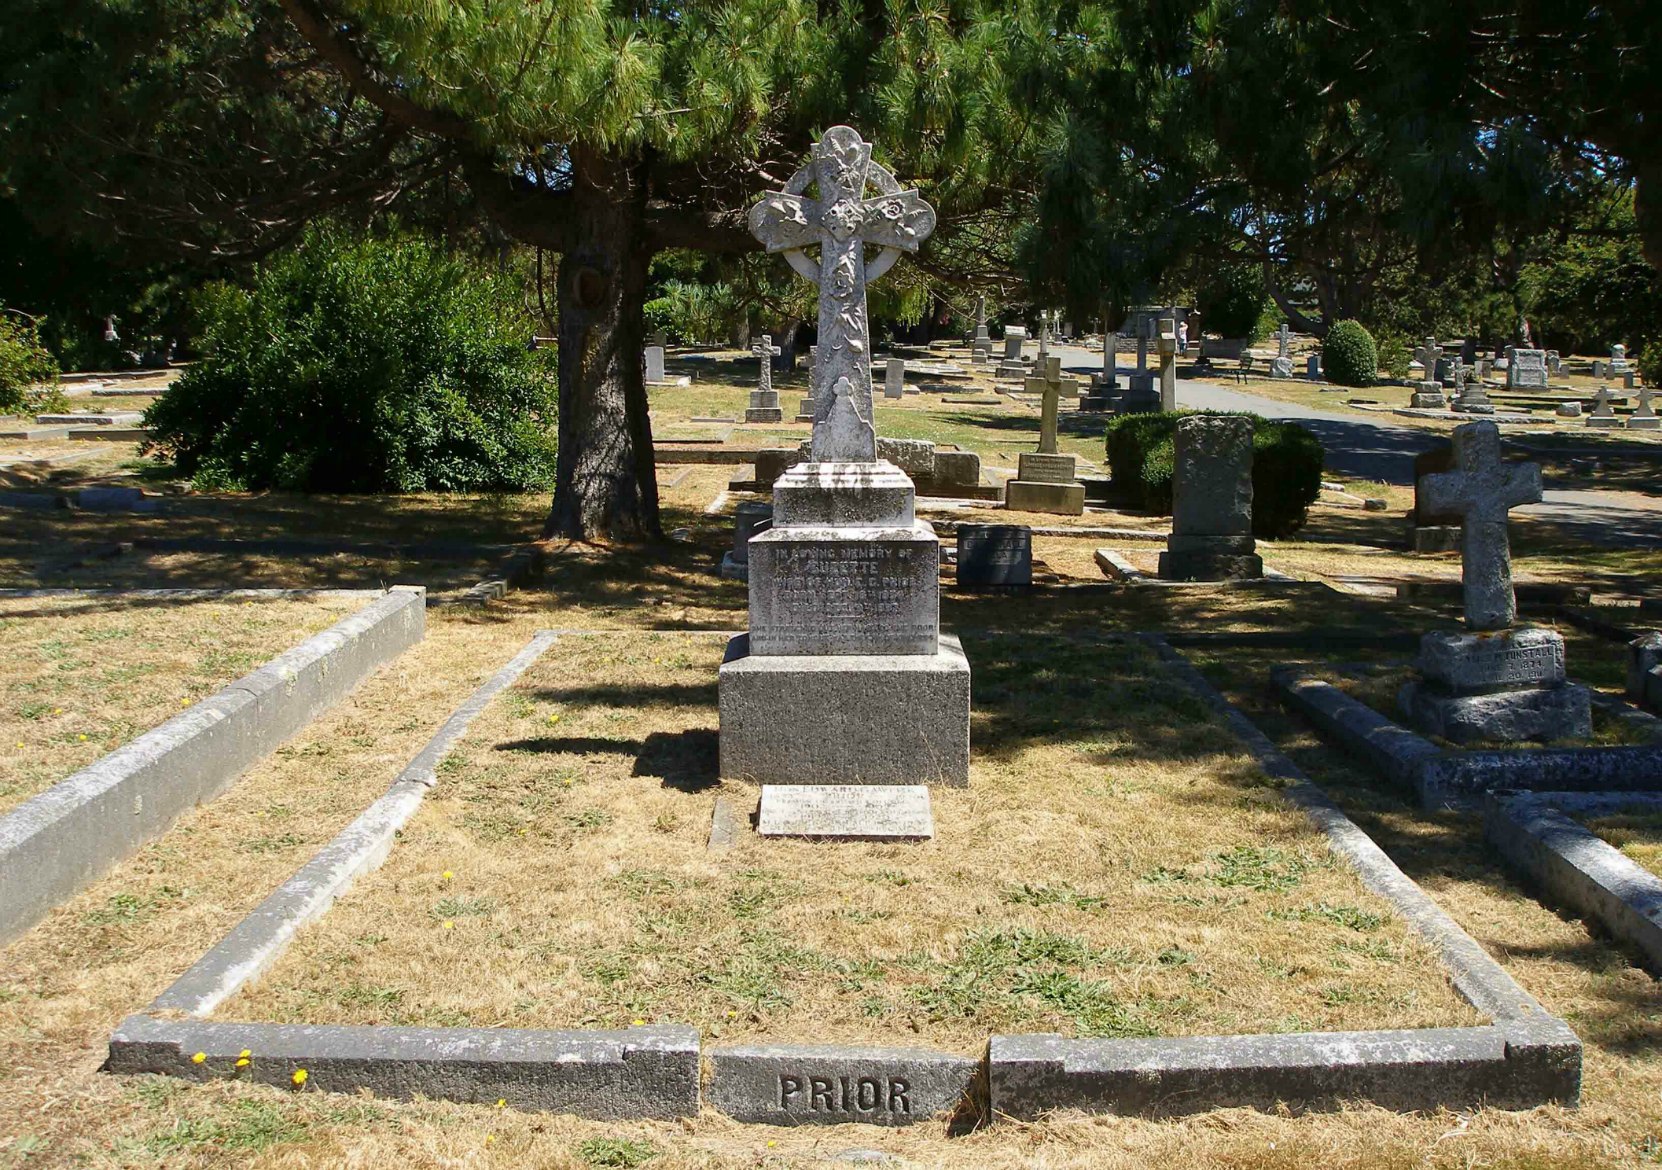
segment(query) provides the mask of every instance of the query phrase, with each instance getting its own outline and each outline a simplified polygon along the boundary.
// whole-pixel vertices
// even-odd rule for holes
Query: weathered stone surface
[[[891,463],[879,462],[862,464],[830,463],[803,463],[790,468],[774,482],[773,528],[821,527],[908,527],[915,521],[915,493],[911,480]]]
[[[232,1078],[290,1089],[293,1072],[307,1069],[307,1090],[355,1094],[365,1090],[394,1100],[416,1096],[460,1102],[505,1103],[518,1109],[571,1114],[598,1120],[695,1117],[699,1108],[699,1036],[693,1027],[654,1025],[611,1031],[548,1031],[501,1028],[408,1028],[377,1026],[317,1026],[175,1021],[137,1015],[128,1017],[110,1039],[107,1069],[118,1074],[160,1073],[198,1081]],[[244,1049],[255,1054],[244,1068],[235,1067]],[[197,1052],[207,1056],[200,1064],[191,1059]]]
[[[1422,763],[1441,754],[1436,745],[1391,720],[1328,682],[1304,677],[1294,669],[1280,668],[1272,671],[1272,679],[1287,703],[1312,723],[1326,737],[1364,761],[1396,783],[1411,787],[1416,784]]]
[[[1195,549],[1187,551],[1165,551],[1159,555],[1157,573],[1162,580],[1175,581],[1223,581],[1262,577],[1264,573],[1262,559],[1257,555]]]
[[[934,466],[932,479],[939,486],[975,486],[981,483],[981,464],[979,455],[971,451],[947,451],[937,449],[934,454]]]
[[[1626,695],[1636,702],[1648,702],[1652,675],[1662,664],[1662,632],[1650,631],[1629,642],[1628,662],[1626,676]]]
[[[1363,1100],[1396,1109],[1461,1108],[1487,1103],[1539,1101],[1533,1084],[1518,1085],[1520,1068],[1509,1061],[1509,1033],[1500,1026],[1369,1032],[1190,1037],[1170,1039],[1072,1040],[1053,1035],[993,1036],[989,1048],[990,1103],[994,1114],[1032,1120],[1051,1110],[1073,1108],[1112,1114],[1166,1116],[1230,1107],[1334,1108],[1346,1101]]]
[[[1017,479],[1030,483],[1070,484],[1076,481],[1077,460],[1075,456],[1067,454],[1023,452],[1018,454],[1018,470]]]
[[[792,1045],[717,1047],[708,1052],[713,1075],[707,1100],[716,1109],[743,1122],[783,1125],[859,1123],[889,1126],[907,1125],[956,1112],[971,1096],[980,1061],[925,1049]]]
[[[665,351],[663,347],[654,345],[646,347],[644,351],[645,373],[645,380],[648,385],[660,385],[664,383],[666,377],[665,364]]]
[[[784,784],[968,784],[970,668],[957,637],[941,635],[936,653],[853,656],[800,655],[768,656],[751,653],[749,635],[739,635],[730,642],[719,676],[721,776]],[[757,549],[752,547],[753,573]]]
[[[1484,805],[1484,837],[1552,903],[1597,921],[1610,935],[1644,955],[1652,972],[1662,972],[1662,881],[1567,815],[1602,817],[1626,811],[1662,813],[1662,794],[1490,793]]]
[[[912,840],[933,838],[934,829],[928,789],[925,785],[789,785],[767,784],[762,787],[756,832],[765,837],[830,837],[846,840]]]
[[[1518,504],[1540,502],[1542,489],[1540,464],[1502,462],[1498,427],[1490,420],[1456,426],[1452,440],[1458,469],[1423,477],[1417,484],[1417,496],[1433,514],[1457,514],[1463,517],[1462,575],[1467,626],[1476,630],[1503,629],[1511,625],[1516,615],[1506,518],[1509,508]]]
[[[1457,466],[1453,445],[1449,442],[1416,454],[1413,461],[1413,476],[1415,492],[1415,503],[1412,515],[1416,524],[1459,527],[1463,520],[1463,514],[1457,510],[1439,511],[1431,507],[1425,497],[1422,482],[1429,475],[1455,470]]]
[[[1416,525],[1409,523],[1409,542],[1411,550],[1416,553],[1436,553],[1457,551],[1460,547],[1462,533],[1459,526],[1433,525]]]
[[[750,541],[750,621],[752,655],[933,655],[939,633],[939,543],[927,521],[894,528],[784,527],[776,526]]]
[[[1636,429],[1647,430],[1662,429],[1662,416],[1658,416],[1653,404],[1654,390],[1646,386],[1639,388],[1637,409],[1627,419],[1627,429]]]
[[[1489,694],[1454,696],[1441,694],[1418,682],[1410,682],[1401,689],[1398,702],[1411,722],[1425,732],[1457,743],[1539,741],[1586,738],[1591,735],[1590,697],[1585,687],[1573,684],[1544,688],[1519,689]]]
[[[819,286],[818,330],[819,350],[812,381],[816,410],[813,450],[815,460],[833,462],[871,462],[877,457],[872,419],[870,349],[866,309],[866,283],[886,272],[904,250],[914,252],[935,227],[935,211],[913,191],[903,191],[890,171],[871,160],[871,147],[849,126],[834,126],[814,147],[812,161],[788,180],[783,191],[766,195],[749,213],[749,228],[770,252],[781,252],[794,269]],[[869,244],[881,249],[868,265],[864,255]],[[820,248],[817,264],[805,250],[815,244]],[[806,196],[809,186],[817,186],[817,199]],[[867,199],[868,185],[879,193]]]
[[[885,379],[885,397],[891,399],[898,399],[904,396],[905,388],[905,361],[897,358],[891,358],[886,362]]]
[[[771,526],[773,511],[772,505],[761,501],[743,501],[734,510],[734,536],[733,547],[724,555],[720,574],[727,579],[748,580],[748,542],[755,534]]]
[[[1022,358],[1022,348],[1027,339],[1027,332],[1025,327],[1013,326],[1007,326],[1005,330],[1003,358],[1007,362],[1012,361],[1019,362]]]
[[[1491,632],[1462,632],[1434,631],[1423,635],[1416,664],[1423,678],[1434,690],[1453,695],[1478,695],[1513,689],[1557,686],[1566,681],[1564,640],[1561,634],[1538,626]]]
[[[1584,425],[1592,428],[1615,429],[1621,427],[1623,420],[1614,413],[1613,402],[1615,396],[1609,387],[1601,386],[1595,394],[1592,413],[1586,417]]]
[[[1064,515],[1083,515],[1086,489],[1082,483],[1059,484],[1026,482],[1021,480],[1011,480],[1006,483],[1005,506],[1006,510]]]
[[[1032,531],[1028,526],[961,524],[957,531],[956,582],[961,585],[1030,585],[1032,581]]]
[[[1173,501],[1173,533],[1213,536],[1251,535],[1252,486],[1252,420],[1246,417],[1197,415],[1182,418],[1177,426],[1174,448]]]
[[[1515,349],[1511,351],[1507,382],[1508,388],[1532,388],[1545,389],[1548,385],[1548,375],[1546,351],[1537,349]]]

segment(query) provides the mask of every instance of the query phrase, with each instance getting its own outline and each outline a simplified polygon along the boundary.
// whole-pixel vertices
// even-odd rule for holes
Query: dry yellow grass
[[[30,797],[371,601],[370,597],[323,596],[307,598],[126,598],[82,597],[0,598],[0,642],[8,651],[0,683],[0,812]]]
[[[817,1167],[850,1148],[882,1150],[917,1166],[1118,1170],[1152,1166],[1302,1168],[1577,1168],[1654,1165],[1662,1145],[1662,996],[1653,980],[1578,924],[1543,907],[1499,871],[1469,819],[1424,817],[1303,736],[1284,740],[1304,765],[1526,988],[1569,1019],[1588,1044],[1582,1108],[1399,1115],[1371,1109],[1302,1117],[1227,1110],[1171,1122],[1064,1114],[1033,1125],[1006,1123],[958,1138],[933,1125],[894,1132],[838,1128],[787,1130],[742,1125],[712,1113],[678,1123],[609,1123],[435,1102],[394,1102],[224,1083],[196,1086],[159,1078],[114,1078],[98,1072],[108,1034],[124,1015],[144,1005],[382,787],[450,709],[537,627],[590,624],[545,600],[519,594],[479,616],[434,614],[428,640],[289,749],[0,954],[0,1166],[180,1167],[463,1166],[589,1167],[652,1154],[651,1169]],[[1175,629],[1290,630],[1312,624],[1308,600],[1223,592],[1203,595],[1139,591],[1084,606],[1002,596],[952,603],[958,618],[994,619],[1014,629],[1123,623]],[[651,627],[679,608],[692,623],[744,624],[712,579],[689,574],[690,555],[674,548],[644,556],[581,549],[560,579],[562,592],[601,588],[582,614],[619,626]],[[1369,606],[1332,598],[1319,616],[1323,623],[1381,622]],[[89,926],[88,917],[109,918],[117,894],[143,899],[130,919]],[[1247,654],[1225,670],[1242,678],[1279,655]],[[977,750],[1002,751],[1000,728],[977,725]],[[1278,714],[1272,701],[1254,706],[1254,716],[1269,727]],[[1180,727],[1153,730],[1167,740],[1183,735]],[[1166,830],[1177,839],[1186,820],[1180,816]]]
[[[1012,639],[973,639],[968,651],[983,673],[970,789],[933,791],[937,839],[917,845],[767,841],[745,832],[728,853],[704,850],[716,795],[748,812],[758,790],[714,778],[716,636],[619,634],[559,643],[485,719],[455,756],[386,867],[347,896],[255,988],[221,1008],[221,1018],[292,1022],[617,1027],[640,1019],[692,1023],[710,1037],[778,1042],[919,1043],[975,1054],[994,1030],[1115,1036],[1439,1026],[1479,1020],[1450,990],[1434,959],[1334,857],[1303,815],[1288,808],[1240,749],[1140,647],[1018,646]],[[1163,729],[1187,723],[1181,742]]]
[[[1653,874],[1662,876],[1662,813],[1631,812],[1590,819],[1584,822],[1587,828],[1618,849],[1626,856]]]

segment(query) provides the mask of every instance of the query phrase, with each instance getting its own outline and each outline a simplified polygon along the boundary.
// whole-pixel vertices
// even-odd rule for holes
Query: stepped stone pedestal
[[[1076,481],[1076,460],[1072,454],[1024,452],[1018,455],[1018,476],[1006,484],[1005,506],[1008,510],[1066,515],[1081,515],[1084,509],[1085,495],[1084,485]]]
[[[721,775],[778,784],[968,784],[970,671],[958,639],[941,634],[939,623],[939,544],[931,524],[915,518],[913,484],[897,467],[881,461],[872,463],[806,463],[790,468],[775,482],[773,526],[749,542],[750,632],[731,640],[719,679]]]
[[[1566,681],[1564,638],[1554,631],[1534,626],[1486,632],[1434,632],[1423,635],[1417,666],[1421,678],[1403,685],[1398,697],[1400,707],[1418,728],[1458,744],[1484,740],[1507,742],[1585,738],[1591,734],[1590,696],[1587,688]]]
[[[778,392],[773,390],[751,391],[745,415],[745,423],[766,423],[783,421],[783,412],[779,402]]]

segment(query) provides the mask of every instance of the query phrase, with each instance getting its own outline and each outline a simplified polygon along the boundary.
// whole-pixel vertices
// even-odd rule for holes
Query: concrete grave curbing
[[[926,1049],[817,1045],[752,1045],[711,1048],[707,1053],[711,1074],[708,1104],[739,1121],[789,1126],[854,1122],[901,1127],[977,1106],[976,1081],[982,1065],[979,1060]]]
[[[0,818],[0,943],[20,935],[52,908],[166,830],[182,813],[222,792],[247,769],[349,693],[370,674],[424,636],[426,591],[419,587],[397,587],[369,605],[22,804]]]

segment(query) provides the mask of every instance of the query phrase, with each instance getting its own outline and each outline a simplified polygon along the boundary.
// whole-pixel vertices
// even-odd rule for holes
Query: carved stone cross
[[[781,349],[773,345],[771,335],[763,334],[758,342],[751,347],[751,352],[759,358],[759,377],[758,390],[765,392],[773,390],[771,358],[781,355]]]
[[[1455,427],[1453,434],[1456,469],[1423,476],[1418,485],[1426,507],[1433,512],[1460,514],[1463,519],[1462,544],[1464,608],[1467,625],[1474,630],[1496,630],[1511,627],[1516,616],[1506,518],[1510,507],[1542,500],[1542,477],[1539,463],[1505,463],[1501,457],[1499,429],[1493,421],[1479,421]]]
[[[1283,359],[1289,358],[1290,329],[1287,323],[1283,322],[1277,332],[1278,346],[1278,356]]]
[[[814,429],[811,450],[815,462],[875,462],[876,444],[872,415],[871,366],[865,284],[887,272],[903,250],[914,251],[935,230],[935,212],[914,191],[902,190],[889,170],[871,161],[871,147],[849,126],[835,126],[814,147],[811,163],[796,173],[781,192],[770,194],[749,210],[750,231],[771,252],[781,252],[796,271],[819,286],[818,337],[819,359],[813,371]],[[868,243],[882,249],[868,262],[864,251]],[[820,251],[817,263],[804,250],[816,244]],[[809,185],[817,186],[817,198],[807,195]],[[866,198],[868,184],[879,194]]]
[[[1041,431],[1038,452],[1042,454],[1057,454],[1058,412],[1060,398],[1065,388],[1070,396],[1076,393],[1076,384],[1073,379],[1063,379],[1061,373],[1061,358],[1049,357],[1037,370],[1035,375],[1025,380],[1025,391],[1030,394],[1042,394]]]
[[[1423,372],[1421,380],[1425,382],[1436,381],[1436,364],[1443,357],[1444,351],[1442,347],[1438,346],[1434,337],[1428,336],[1424,340],[1421,346],[1415,350],[1414,357],[1421,362]]]

